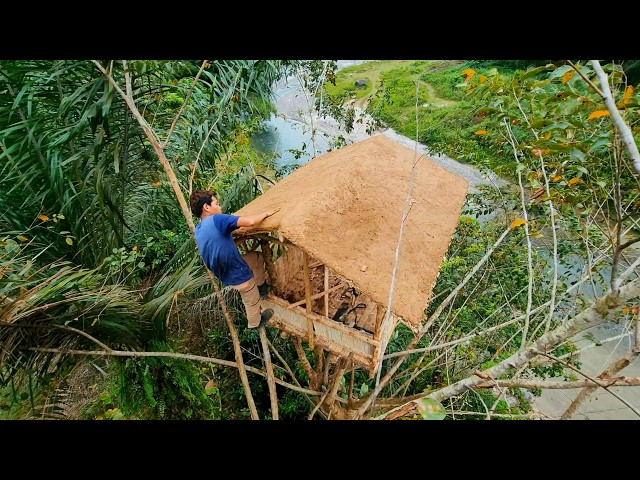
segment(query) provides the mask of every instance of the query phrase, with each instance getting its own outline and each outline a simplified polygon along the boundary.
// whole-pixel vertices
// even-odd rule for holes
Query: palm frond
[[[195,292],[201,292],[204,286],[210,286],[210,280],[203,266],[200,258],[194,256],[188,263],[162,276],[150,290],[146,292],[143,314],[153,320],[156,331],[162,338],[166,338],[166,327],[169,322],[170,315],[178,310],[181,301]]]
[[[150,331],[149,324],[141,316],[139,298],[135,293],[119,285],[106,284],[104,277],[94,270],[83,269],[64,261],[39,266],[13,239],[5,239],[0,247],[0,350],[0,370],[4,374],[21,370],[38,372],[43,375],[54,372],[63,365],[68,356],[59,350],[103,348],[102,343],[111,348],[142,348]],[[47,353],[41,349],[53,349]]]

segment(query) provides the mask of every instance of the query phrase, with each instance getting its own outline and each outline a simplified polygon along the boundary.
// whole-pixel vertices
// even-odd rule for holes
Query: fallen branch
[[[33,347],[29,349],[33,351],[52,353],[59,353],[69,355],[80,355],[102,357],[131,357],[135,358],[142,357],[161,357],[190,360],[221,365],[231,367],[240,368],[237,362],[202,356],[189,354],[183,354],[171,352],[143,352],[112,350],[106,351],[80,350],[49,348]],[[293,385],[274,376],[274,382],[287,388],[304,394],[318,396],[324,394],[321,392],[307,389]],[[246,371],[267,377],[267,373],[259,369],[244,364]]]

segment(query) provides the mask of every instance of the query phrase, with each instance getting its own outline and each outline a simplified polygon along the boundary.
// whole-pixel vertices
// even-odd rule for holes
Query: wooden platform
[[[375,372],[379,363],[380,351],[380,341],[375,339],[372,334],[364,330],[358,330],[313,312],[308,313],[305,309],[299,306],[293,306],[286,301],[272,295],[262,301],[264,308],[273,308],[274,314],[269,325],[289,334],[297,336],[309,343],[309,321],[312,325],[314,338],[313,344],[342,357],[346,357],[350,355],[353,360],[371,372]]]

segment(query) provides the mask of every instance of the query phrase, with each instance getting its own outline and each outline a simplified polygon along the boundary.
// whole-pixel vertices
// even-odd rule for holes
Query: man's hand
[[[268,217],[278,212],[280,209],[278,206],[278,208],[268,211],[257,214],[246,216],[240,216],[237,222],[237,227],[248,227],[253,226],[258,224],[264,220]]]

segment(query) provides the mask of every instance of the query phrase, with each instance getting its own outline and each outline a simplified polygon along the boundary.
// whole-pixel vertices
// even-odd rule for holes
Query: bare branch
[[[529,327],[533,293],[533,279],[534,277],[532,261],[532,248],[529,227],[529,222],[524,193],[524,189],[522,181],[522,172],[517,168],[518,182],[520,189],[520,195],[523,217],[525,222],[524,226],[527,245],[528,286],[527,293],[527,306],[521,340],[521,348],[525,347]],[[516,162],[519,163],[515,141],[507,118],[503,118],[505,126],[509,135],[509,139]]]
[[[579,75],[581,77],[595,90],[601,97],[605,97],[602,91],[587,77],[583,74],[578,67],[569,60],[565,60]]]
[[[498,380],[492,379],[489,381],[475,385],[475,388],[491,388],[497,385],[501,387],[508,388],[543,389],[570,389],[588,387],[586,388],[608,387],[617,386],[615,387],[640,386],[640,377],[627,377],[601,378],[597,378],[571,381],[551,381],[523,379],[508,379]]]
[[[634,168],[637,174],[640,175],[640,154],[631,130],[625,122],[615,104],[608,82],[608,77],[600,65],[599,60],[590,60],[590,63],[596,72],[602,88],[602,92],[598,91],[605,103],[609,112],[614,125],[620,134],[630,156]]]
[[[271,403],[272,419],[277,420],[279,419],[278,404],[278,400],[276,390],[272,364],[269,349],[269,345],[264,326],[259,328],[259,335],[261,340],[265,364],[265,368],[267,373],[267,383],[268,385]]]
[[[192,236],[195,236],[195,227],[190,209],[186,202],[185,196],[181,189],[174,171],[165,155],[164,150],[154,132],[139,111],[132,97],[124,93],[113,77],[98,61],[92,61],[119,93],[142,128],[155,151],[168,177]],[[235,357],[239,365],[239,372],[251,414],[252,419],[258,419],[258,413],[252,395],[244,363],[242,359],[242,353],[236,328],[217,281],[212,272],[208,271],[216,296],[224,314],[226,322],[231,334]]]
[[[80,350],[34,347],[29,350],[41,352],[58,353],[69,355],[78,355],[104,357],[163,357],[190,360],[221,365],[231,367],[239,368],[238,363],[231,361],[210,357],[188,354],[183,354],[171,352],[153,352],[143,351],[144,352],[112,350],[104,351]],[[289,389],[308,395],[320,396],[324,393],[296,386],[275,377],[275,382]],[[266,377],[267,374],[261,370],[244,364],[246,371]]]
[[[615,375],[635,360],[640,353],[640,348],[634,348],[631,352],[610,364],[608,368],[604,372],[600,374],[598,378],[606,381],[611,380],[611,377]],[[561,419],[570,419],[579,407],[581,405],[590,398],[593,393],[597,390],[597,386],[589,385],[581,391],[561,417]],[[599,385],[605,388],[607,386]]]

